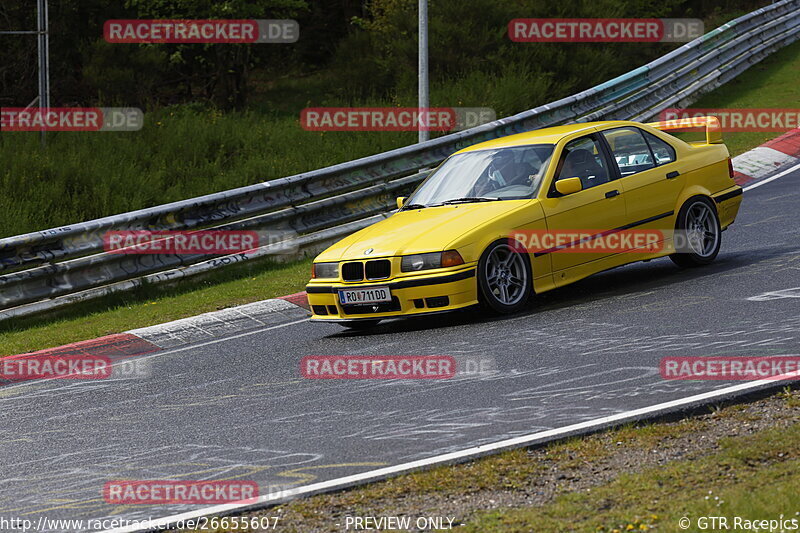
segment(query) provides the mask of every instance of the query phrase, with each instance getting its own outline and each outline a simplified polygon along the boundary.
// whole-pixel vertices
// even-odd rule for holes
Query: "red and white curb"
[[[740,185],[749,185],[757,181],[764,180],[800,164],[800,129],[794,129],[758,147],[732,159],[736,182]]]
[[[283,298],[260,301],[211,312],[162,324],[131,330],[126,333],[137,337],[162,349],[168,349],[196,342],[202,342],[222,337],[226,337],[249,330],[258,329],[296,320],[302,316],[307,316],[306,309]]]
[[[194,343],[200,343],[219,338],[227,337],[247,331],[263,329],[295,321],[308,316],[306,294],[302,292],[287,296],[255,302],[148,327],[140,328],[121,333],[10,357],[56,357],[79,356],[107,357],[112,361],[143,355]],[[0,379],[0,385],[8,383]]]
[[[58,347],[46,349],[24,354],[9,356],[15,358],[24,357],[47,356],[57,357],[88,356],[106,357],[113,360],[151,353],[161,348],[134,334],[128,333],[121,333],[69,344]]]

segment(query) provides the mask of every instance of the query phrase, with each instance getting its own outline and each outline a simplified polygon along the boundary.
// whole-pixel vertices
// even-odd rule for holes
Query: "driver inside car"
[[[474,186],[474,192],[476,196],[481,196],[496,190],[515,185],[521,185],[530,186],[532,177],[536,174],[536,170],[530,163],[524,162],[517,162],[514,153],[509,150],[500,150],[493,157],[486,170]]]

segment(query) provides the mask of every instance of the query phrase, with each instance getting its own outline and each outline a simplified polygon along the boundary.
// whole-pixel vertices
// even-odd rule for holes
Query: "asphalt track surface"
[[[0,518],[116,518],[143,519],[194,510],[197,506],[111,506],[99,494],[106,481],[122,479],[244,479],[258,481],[263,495],[273,486],[297,486],[394,465],[665,402],[731,385],[728,381],[668,381],[660,378],[659,361],[666,356],[746,355],[755,356],[800,354],[800,224],[800,170],[747,192],[738,219],[723,235],[722,251],[712,266],[682,271],[666,258],[612,270],[535,298],[526,311],[511,317],[488,319],[473,311],[409,321],[389,321],[366,333],[350,333],[338,326],[304,321],[145,356],[153,371],[151,377],[89,381],[55,380],[24,383],[0,389]],[[300,377],[299,361],[305,355],[451,355],[462,361],[469,356],[491,362],[495,371],[462,375],[446,380],[308,380]]]

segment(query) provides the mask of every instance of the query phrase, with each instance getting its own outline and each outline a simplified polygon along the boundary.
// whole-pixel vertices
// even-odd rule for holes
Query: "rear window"
[[[648,132],[644,132],[645,137],[654,155],[656,165],[661,165],[672,162],[676,160],[676,156],[674,148],[668,143]]]

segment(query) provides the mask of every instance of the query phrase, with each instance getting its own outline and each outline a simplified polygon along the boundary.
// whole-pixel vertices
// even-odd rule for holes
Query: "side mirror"
[[[565,178],[557,181],[555,185],[556,190],[563,195],[567,195],[579,192],[582,190],[582,183],[580,177],[573,177],[571,178]]]
[[[396,202],[397,208],[400,209],[403,207],[407,198],[408,197],[397,197]]]

